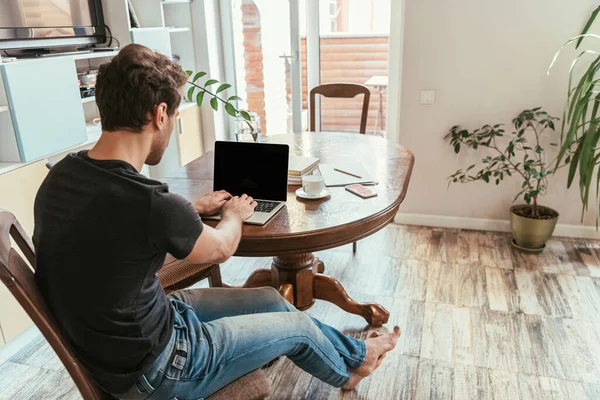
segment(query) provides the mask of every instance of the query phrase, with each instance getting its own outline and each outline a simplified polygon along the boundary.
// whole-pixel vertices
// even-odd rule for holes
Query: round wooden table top
[[[370,187],[379,194],[371,199],[363,199],[347,191],[342,187],[332,187],[330,196],[320,200],[306,200],[296,197],[295,190],[300,186],[289,186],[286,207],[280,211],[264,226],[244,225],[242,239],[236,255],[241,256],[274,256],[288,254],[305,253],[337,247],[371,235],[391,222],[406,194],[414,162],[413,154],[407,148],[382,138],[352,133],[312,133],[266,136],[262,142],[288,144],[292,155],[318,157],[321,163],[361,163],[380,184]],[[208,153],[162,178],[169,186],[171,192],[179,194],[191,201],[197,200],[213,190],[213,174],[214,152]],[[207,225],[216,226],[217,221],[204,221]]]

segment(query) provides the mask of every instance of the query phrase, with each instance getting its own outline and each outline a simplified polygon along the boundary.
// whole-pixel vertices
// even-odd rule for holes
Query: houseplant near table
[[[600,162],[600,150],[598,146],[600,137],[600,93],[598,89],[600,82],[600,54],[591,47],[581,51],[573,61],[569,73],[567,99],[564,111],[561,133],[561,147],[556,162],[556,168],[564,161],[570,164],[567,186],[571,187],[578,170],[579,186],[582,205],[582,219],[589,206],[590,191],[594,184],[593,180],[595,174],[596,198],[596,203],[600,205],[600,170],[598,166]],[[584,41],[588,45],[598,44],[600,36],[589,32],[600,11],[600,6],[592,12],[581,34],[569,40],[556,54],[547,73],[549,73],[563,49],[573,42],[577,50]],[[574,74],[578,74],[581,63],[586,66],[579,80],[574,82]],[[600,209],[596,208],[596,225],[598,229]],[[572,158],[567,156],[572,151]]]
[[[478,170],[474,170],[475,164],[465,169],[460,169],[448,177],[449,184],[482,181],[488,183],[493,182],[497,185],[505,179],[515,176],[522,180],[521,191],[515,196],[514,201],[522,197],[526,204],[515,205],[511,207],[511,229],[513,237],[513,246],[521,250],[533,253],[541,252],[553,232],[559,216],[557,211],[539,204],[539,197],[546,193],[548,185],[548,177],[556,171],[556,160],[546,162],[546,153],[541,143],[542,136],[546,131],[555,131],[555,121],[559,120],[538,107],[530,110],[523,110],[513,121],[514,130],[509,136],[505,136],[504,126],[500,124],[484,126],[471,132],[454,125],[445,138],[458,154],[465,148],[476,150],[485,149],[487,155],[481,159],[481,164]],[[561,166],[567,165],[570,157],[568,153]]]
[[[255,130],[251,123],[252,119],[249,110],[239,109],[236,105],[238,101],[242,101],[242,99],[236,95],[225,97],[221,94],[231,87],[231,84],[221,83],[215,79],[207,79],[203,84],[199,84],[199,80],[206,77],[207,73],[202,71],[195,73],[189,70],[186,72],[189,78],[188,83],[190,86],[187,93],[187,99],[192,102],[196,103],[198,107],[202,106],[205,97],[210,97],[210,105],[216,113],[219,109],[219,104],[222,103],[223,107],[228,114],[235,118],[240,117],[245,121],[250,131],[254,132]],[[215,90],[209,89],[212,85],[220,84]]]

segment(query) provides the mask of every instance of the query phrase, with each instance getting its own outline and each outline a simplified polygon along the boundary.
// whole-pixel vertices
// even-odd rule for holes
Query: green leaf
[[[587,33],[594,22],[597,16],[600,11],[600,6],[593,11],[584,28],[581,34],[582,35],[588,34]],[[576,49],[579,47],[583,39],[583,37],[582,37],[577,41],[576,48]]]
[[[251,119],[250,115],[247,111],[243,110],[240,110],[240,113],[245,120],[247,121],[251,121]]]
[[[233,105],[229,103],[226,103],[225,105],[225,109],[227,113],[233,117],[236,117],[237,115],[237,111]]]
[[[204,96],[206,92],[205,91],[201,91],[197,94],[196,98],[196,102],[199,108],[200,107],[202,106]]]
[[[569,167],[569,171],[567,183],[567,188],[571,188],[570,187],[574,179],[575,174],[577,169],[579,158],[581,153],[579,148],[578,147],[573,156]]]
[[[204,87],[207,87],[219,82],[220,81],[213,79],[208,80],[205,84]]]
[[[194,72],[190,70],[186,70],[185,72],[188,77],[192,75],[193,73]]]
[[[217,94],[226,90],[232,86],[229,84],[221,84],[216,91],[216,95]]]
[[[227,100],[227,102],[238,101],[243,101],[243,99],[239,97],[234,95],[234,96],[229,97]]]
[[[218,111],[218,101],[216,97],[214,97],[210,100],[210,104],[212,108],[216,111]]]
[[[204,72],[201,71],[201,72],[196,73],[194,76],[192,81],[195,83],[197,80],[203,77],[208,73]]]
[[[196,89],[196,87],[195,86],[191,86],[189,90],[188,89],[187,97],[189,101],[193,101],[193,98],[194,92]]]
[[[457,143],[454,147],[454,149],[455,153],[459,153],[460,151],[460,143]]]
[[[489,177],[486,175],[482,175],[481,179],[482,178],[486,183],[489,183]]]

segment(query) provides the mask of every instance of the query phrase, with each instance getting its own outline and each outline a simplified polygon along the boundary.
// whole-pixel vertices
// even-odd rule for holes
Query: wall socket
[[[421,91],[421,97],[420,95],[421,104],[426,105],[433,105],[435,102],[435,91]]]

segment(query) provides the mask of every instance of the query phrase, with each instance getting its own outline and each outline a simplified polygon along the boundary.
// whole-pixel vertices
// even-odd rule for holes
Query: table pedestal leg
[[[242,287],[247,288],[252,288],[268,286],[273,286],[272,283],[271,273],[270,269],[259,269],[254,271],[246,281]]]
[[[374,303],[361,303],[357,302],[351,298],[340,283],[334,278],[324,275],[318,274],[314,280],[314,297],[323,300],[333,303],[345,311],[352,314],[361,315],[371,326],[380,326],[388,322],[389,316],[389,312],[381,305]]]
[[[293,304],[300,310],[305,310],[311,307],[314,303],[313,288],[314,277],[317,273],[319,261],[310,253],[290,255],[274,257],[271,270],[274,287],[278,288],[286,284],[291,284],[293,292]]]
[[[358,303],[351,298],[337,280],[322,274],[325,264],[311,253],[303,254],[289,255],[274,257],[271,270],[264,269],[256,270],[247,280],[243,287],[250,287],[271,286],[277,288],[283,296],[300,310],[305,310],[311,307],[316,299],[324,300],[332,303],[350,313],[362,316],[370,325],[379,326],[387,322],[389,317],[389,312],[379,304],[369,303]]]

